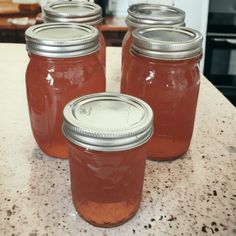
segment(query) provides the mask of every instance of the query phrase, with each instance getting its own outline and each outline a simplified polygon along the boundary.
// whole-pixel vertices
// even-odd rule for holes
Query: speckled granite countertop
[[[236,235],[236,110],[204,77],[202,80],[194,133],[190,148],[186,155],[181,159],[170,162],[157,162],[147,161],[146,174],[142,201],[140,210],[131,220],[119,227],[109,229],[97,228],[82,220],[76,213],[71,200],[69,173],[68,166],[68,161],[59,160],[46,157],[40,152],[32,136],[29,121],[26,100],[24,76],[28,60],[25,45],[9,44],[0,44],[0,182],[0,235],[25,235],[29,236],[52,235],[65,236],[69,235],[92,236],[138,235],[142,236],[149,235]],[[118,85],[120,74],[120,48],[108,48],[107,63],[108,91],[119,91]]]

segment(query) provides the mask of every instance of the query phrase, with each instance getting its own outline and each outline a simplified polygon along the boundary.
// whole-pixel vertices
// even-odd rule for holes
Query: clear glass
[[[106,43],[103,33],[102,35],[101,26],[100,24],[95,26],[100,32],[99,37],[99,42],[100,46],[99,55],[98,54],[99,59],[102,64],[103,66],[104,64],[104,71],[106,67]]]
[[[144,176],[146,153],[146,144],[130,150],[113,152],[92,151],[78,146],[68,141],[70,155],[69,159],[70,165],[72,195],[74,205],[80,216],[93,225],[103,227],[110,227],[122,224],[134,215],[138,210],[141,201]]]
[[[123,41],[122,42],[122,71],[124,65],[128,65],[128,63],[130,55],[129,50],[130,52],[131,42],[132,30],[133,30],[132,28],[128,28],[128,30],[124,37]],[[126,70],[125,68],[124,70]]]
[[[182,156],[188,149],[191,140],[194,124],[197,101],[200,83],[199,63],[202,56],[198,56],[191,59],[177,60],[163,60],[153,59],[141,56],[130,54],[129,66],[124,66],[122,71],[121,88],[121,92],[141,98],[149,104],[153,110],[154,114],[154,133],[148,144],[148,158],[155,160],[170,160]]]
[[[26,82],[28,105],[32,131],[35,139],[41,150],[46,154],[53,157],[66,158],[68,157],[67,143],[61,131],[62,121],[62,114],[64,106],[70,101],[76,97],[92,93],[105,91],[105,79],[104,68],[99,61],[97,53],[94,53],[90,55],[74,58],[69,58],[65,59],[61,58],[50,58],[29,54],[30,60],[26,73]]]

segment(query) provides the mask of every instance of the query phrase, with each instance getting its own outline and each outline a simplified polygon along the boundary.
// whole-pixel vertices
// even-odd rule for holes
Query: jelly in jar
[[[81,97],[70,102],[64,109],[64,118],[63,129],[65,137],[68,139],[68,145],[70,152],[70,156],[69,160],[70,164],[71,186],[74,205],[80,216],[93,225],[104,227],[111,227],[121,224],[129,219],[138,211],[142,195],[146,155],[146,145],[153,132],[153,114],[151,109],[146,103],[141,100],[131,96],[113,93],[98,93]]]
[[[124,67],[122,73],[121,92],[136,96],[144,100],[152,107],[154,114],[154,134],[148,145],[148,157],[155,160],[170,160],[181,156],[187,151],[191,140],[194,124],[197,101],[200,83],[200,77],[199,64],[201,57],[202,50],[201,46],[202,42],[202,35],[198,32],[192,29],[181,27],[176,28],[172,27],[156,27],[152,28],[141,28],[133,31],[131,54],[131,59],[128,66]]]
[[[98,37],[99,33],[97,29],[91,26],[75,24],[61,23],[49,23],[30,27],[26,32],[26,38],[27,48],[30,59],[26,73],[26,82],[28,105],[31,124],[34,137],[41,150],[46,154],[53,157],[67,158],[68,154],[66,142],[61,130],[62,120],[62,112],[65,104],[76,97],[91,93],[105,91],[105,78],[104,69],[98,58]]]

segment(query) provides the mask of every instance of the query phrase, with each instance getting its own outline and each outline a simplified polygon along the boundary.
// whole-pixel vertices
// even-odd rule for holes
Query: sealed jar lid
[[[151,27],[163,25],[182,26],[186,25],[185,24],[184,22],[185,18],[185,12],[182,10],[171,6],[156,4],[134,4],[129,7],[128,11],[128,15],[126,19],[126,22],[128,26],[134,28],[147,27]]]
[[[29,27],[25,32],[26,46],[28,51],[34,54],[47,57],[60,58],[65,58],[82,56],[90,54],[95,52],[99,50],[99,46],[98,41],[99,33],[97,29],[91,26],[87,25],[83,25],[68,23],[46,23]]]
[[[190,58],[201,54],[202,50],[202,42],[203,38],[201,33],[195,30],[189,28],[183,27],[155,27],[153,28],[143,28],[137,29],[132,32],[132,37],[133,43],[131,49],[134,54],[137,54],[152,58],[163,59],[179,59]]]
[[[73,100],[65,106],[63,114],[64,114],[63,131],[65,137],[73,143],[79,146],[93,150],[104,151],[116,151],[127,150],[142,145],[148,140],[149,140],[153,132],[153,112],[148,104],[138,98],[127,95],[115,93],[96,93],[85,96],[83,96]]]
[[[98,24],[102,22],[102,8],[98,5],[94,3],[85,2],[71,1],[51,1],[53,2],[48,2],[48,4],[44,5],[43,9],[44,15],[43,13],[44,21],[47,22],[68,22],[81,23],[85,24],[94,25]]]

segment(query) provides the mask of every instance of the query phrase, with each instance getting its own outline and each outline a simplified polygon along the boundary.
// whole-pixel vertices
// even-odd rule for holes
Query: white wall
[[[115,7],[115,15],[120,16],[126,16],[127,14],[128,5],[128,1],[126,0],[110,0],[111,4],[112,2],[113,7]]]
[[[186,14],[186,21],[185,19],[186,26],[195,29],[199,31],[203,34],[204,39],[203,44],[203,60],[202,58],[200,69],[201,67],[201,71],[203,71],[204,60],[205,50],[206,36],[207,28],[208,12],[209,4],[209,0],[174,0],[174,6],[175,6],[184,10]]]

